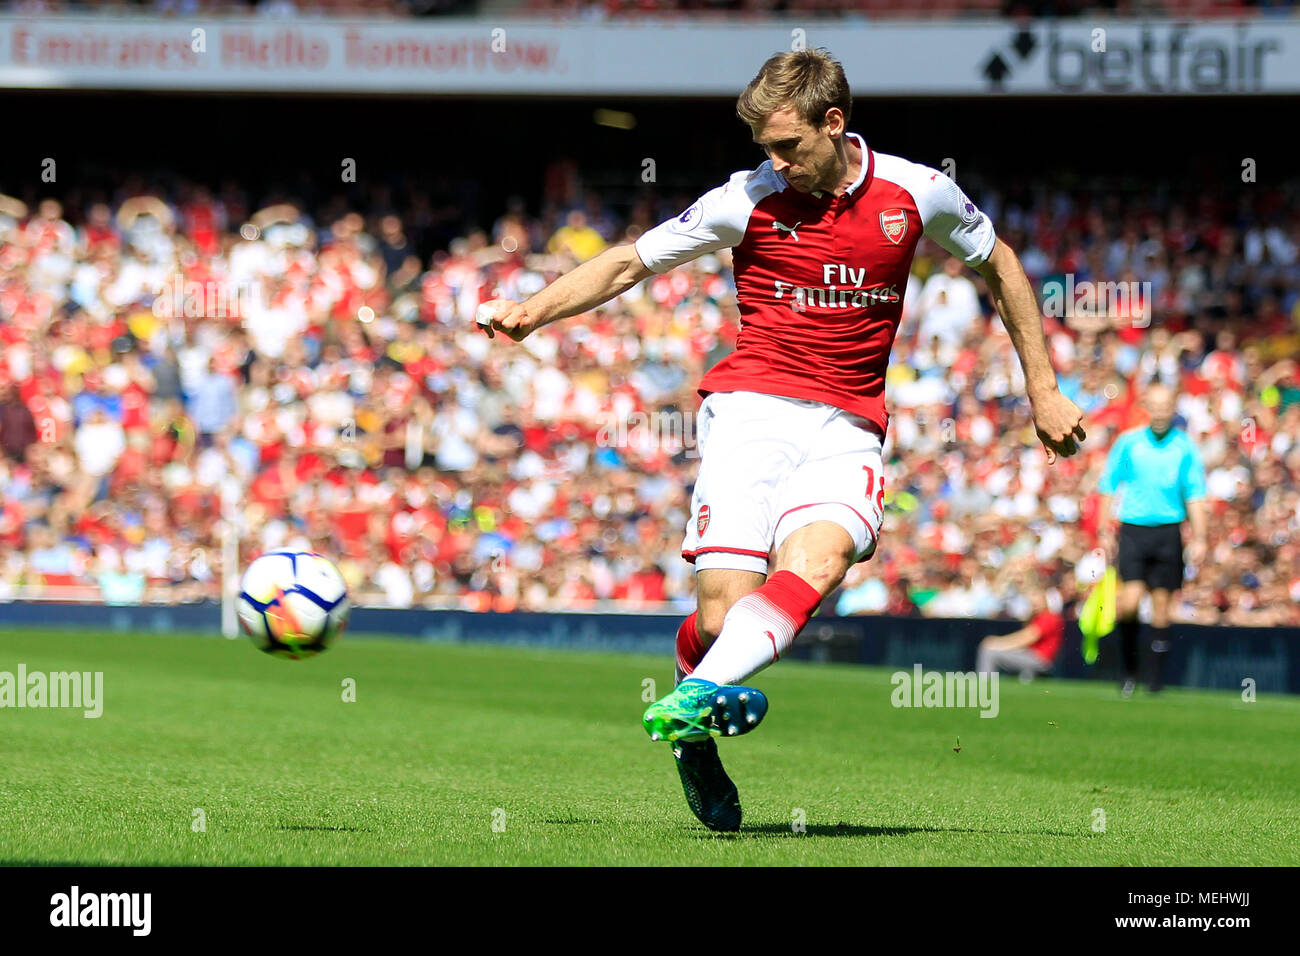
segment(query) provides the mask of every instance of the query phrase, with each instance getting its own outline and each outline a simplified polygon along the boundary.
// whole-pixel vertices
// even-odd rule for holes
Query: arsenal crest
[[[897,208],[881,211],[879,218],[882,230],[885,236],[894,244],[899,244],[907,232],[907,217],[904,211]]]
[[[710,517],[710,510],[708,505],[703,505],[700,509],[697,520],[697,535],[702,536],[708,525]]]

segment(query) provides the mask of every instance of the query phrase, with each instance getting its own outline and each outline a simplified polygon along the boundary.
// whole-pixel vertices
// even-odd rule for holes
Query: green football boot
[[[713,737],[742,735],[756,728],[767,712],[768,703],[764,693],[754,688],[735,685],[718,685],[710,681],[688,678],[677,685],[673,692],[650,705],[643,715],[643,725],[652,740],[699,742]]]

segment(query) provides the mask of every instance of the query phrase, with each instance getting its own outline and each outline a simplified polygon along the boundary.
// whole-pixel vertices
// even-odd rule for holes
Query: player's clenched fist
[[[516,342],[521,341],[535,328],[535,324],[522,304],[509,299],[493,299],[479,305],[476,314],[476,323],[490,338],[494,338],[497,331],[501,331]]]
[[[1083,414],[1077,405],[1057,390],[1053,391],[1031,403],[1033,417],[1038,437],[1045,447],[1049,466],[1053,464],[1058,456],[1068,457],[1077,453],[1079,444],[1087,437],[1082,425]]]

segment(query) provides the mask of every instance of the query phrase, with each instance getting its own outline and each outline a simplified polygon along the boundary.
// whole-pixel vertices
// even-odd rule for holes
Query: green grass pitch
[[[288,662],[261,655],[248,642],[195,637],[0,631],[0,671],[103,671],[105,712],[96,720],[62,709],[0,709],[0,863],[183,865],[447,864],[1144,865],[1297,865],[1300,853],[1294,798],[1300,788],[1300,699],[1265,696],[1247,704],[1235,693],[1173,690],[1121,702],[1112,684],[1003,680],[999,716],[981,719],[976,710],[894,709],[888,670],[783,662],[754,680],[770,695],[771,712],[756,733],[719,744],[746,808],[744,830],[717,836],[698,825],[685,806],[667,745],[650,743],[639,724],[646,678],[661,695],[670,687],[670,660],[653,657],[348,638],[314,661]],[[355,680],[356,702],[341,699],[348,678]]]

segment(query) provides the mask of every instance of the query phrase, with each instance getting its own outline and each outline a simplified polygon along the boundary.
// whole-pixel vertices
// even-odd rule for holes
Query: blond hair
[[[815,128],[820,126],[830,108],[837,107],[842,111],[846,125],[851,115],[852,98],[842,65],[826,50],[818,49],[779,53],[769,58],[738,98],[736,110],[739,118],[752,127],[758,126],[775,111],[787,106],[791,106],[802,119]]]

